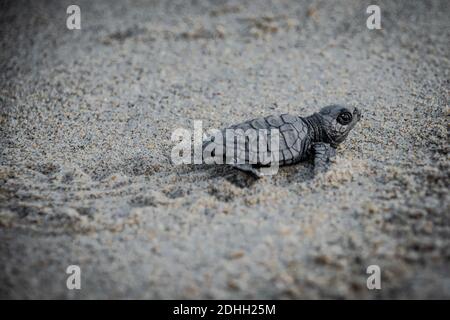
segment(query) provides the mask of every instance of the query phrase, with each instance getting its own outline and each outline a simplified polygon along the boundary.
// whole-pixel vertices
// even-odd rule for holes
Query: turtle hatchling
[[[314,173],[326,172],[330,164],[330,159],[335,156],[337,146],[345,140],[349,133],[361,118],[361,112],[356,108],[337,105],[330,105],[323,108],[318,112],[306,117],[288,114],[258,118],[234,125],[220,131],[222,139],[217,139],[216,135],[203,140],[203,158],[213,157],[222,160],[236,168],[250,173],[258,177],[271,174],[269,168],[293,164],[310,159],[314,161]],[[274,131],[277,135],[278,147],[272,148]],[[228,135],[227,131],[234,132],[233,136]],[[273,157],[276,152],[278,148],[277,156]],[[252,136],[252,132],[258,133]]]

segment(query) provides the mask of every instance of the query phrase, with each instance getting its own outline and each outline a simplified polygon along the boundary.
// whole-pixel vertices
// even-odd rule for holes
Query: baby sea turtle
[[[260,136],[255,140],[250,139],[246,135],[239,145],[239,139],[233,139],[232,148],[227,148],[225,131],[229,129],[241,132],[260,131],[267,132],[267,136],[262,143],[267,145],[267,150],[271,152],[270,143],[271,129],[276,129],[279,133],[277,166],[294,164],[312,158],[314,162],[314,173],[325,172],[329,166],[330,158],[335,157],[336,147],[345,140],[348,134],[361,118],[361,112],[356,108],[334,105],[330,105],[323,108],[319,112],[307,117],[285,114],[254,119],[228,127],[222,131],[224,138],[220,142],[224,148],[217,148],[218,141],[211,137],[203,142],[204,156],[206,150],[212,151],[211,156],[227,158],[227,150],[232,150],[232,161],[225,161],[236,168],[253,174],[258,177],[269,174],[266,170],[274,164],[270,161],[262,161],[260,155],[251,161],[251,152],[260,141]]]

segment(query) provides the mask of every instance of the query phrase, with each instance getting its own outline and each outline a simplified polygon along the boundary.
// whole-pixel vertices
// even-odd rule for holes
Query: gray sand
[[[369,1],[245,1],[216,4],[201,0],[190,6],[180,2],[108,1],[77,1],[81,8],[82,31],[70,31],[65,27],[66,8],[73,1],[2,1],[0,29],[0,298],[383,298],[450,298],[450,249],[448,119],[450,30],[448,1],[377,1],[382,11],[382,30],[367,30],[365,11]],[[286,113],[307,115],[332,102],[359,107],[365,116],[338,151],[338,159],[328,174],[314,179],[310,162],[282,168],[277,176],[255,182],[244,174],[222,166],[173,166],[170,161],[171,134],[177,127],[192,128],[194,120],[203,120],[205,128],[218,128],[263,115]],[[66,289],[66,266],[74,264],[82,267],[82,290]],[[366,268],[375,263],[382,270],[382,290],[366,289]]]

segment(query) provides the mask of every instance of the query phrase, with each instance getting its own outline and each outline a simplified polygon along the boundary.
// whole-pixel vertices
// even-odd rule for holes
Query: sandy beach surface
[[[450,6],[448,1],[380,1],[382,30],[369,30],[366,25],[368,1],[76,1],[81,9],[81,30],[66,29],[66,9],[73,1],[58,1],[3,1],[0,5],[0,298],[182,298],[248,299],[349,298],[450,298],[450,219],[448,123],[449,112]],[[311,162],[281,168],[277,175],[257,181],[226,166],[186,165],[176,166],[171,163],[171,133],[178,128],[193,129],[193,120],[202,120],[204,129],[219,128],[260,116],[284,113],[308,115],[333,102],[358,107],[365,116],[339,148],[337,159],[327,174],[313,178]],[[81,290],[66,289],[66,267],[77,264],[81,269]],[[382,290],[367,290],[367,266],[380,266]]]

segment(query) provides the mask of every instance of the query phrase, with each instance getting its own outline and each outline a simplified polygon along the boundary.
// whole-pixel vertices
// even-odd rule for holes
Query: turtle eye
[[[350,123],[352,120],[352,114],[350,112],[346,111],[344,111],[338,116],[337,121],[338,123],[342,125],[346,125]]]

